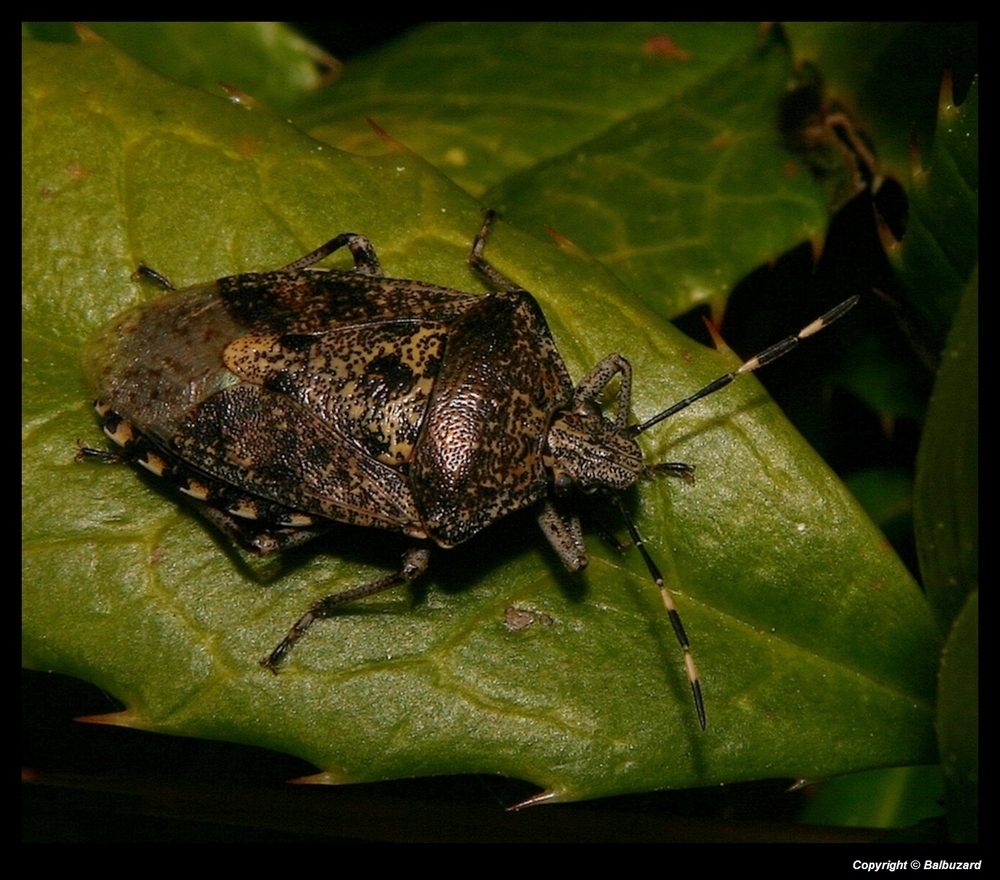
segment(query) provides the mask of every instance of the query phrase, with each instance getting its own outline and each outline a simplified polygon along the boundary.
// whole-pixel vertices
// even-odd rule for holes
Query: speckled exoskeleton
[[[784,353],[846,312],[855,302],[850,299],[803,329],[640,425],[628,426],[632,368],[620,354],[608,355],[575,387],[534,297],[487,263],[482,253],[493,215],[488,212],[468,260],[497,290],[478,296],[420,282],[386,278],[368,238],[347,232],[277,271],[241,274],[177,291],[153,270],[143,269],[170,293],[121,315],[88,347],[84,360],[107,436],[123,450],[117,457],[84,448],[83,454],[134,461],[204,504],[207,516],[243,547],[264,555],[312,538],[330,521],[401,532],[414,540],[396,574],[317,600],[262,662],[273,671],[311,624],[347,602],[407,583],[427,569],[431,545],[449,548],[461,544],[513,511],[534,506],[542,531],[568,571],[579,571],[589,562],[580,522],[564,501],[571,493],[599,493],[614,501],[658,585],[684,656],[700,724],[706,724],[699,678],[676,607],[619,498],[640,477],[662,470],[690,478],[693,468],[680,462],[648,466],[634,437],[664,419]],[[354,271],[316,269],[313,265],[344,246],[353,254]],[[616,412],[605,417],[595,401],[617,376]]]

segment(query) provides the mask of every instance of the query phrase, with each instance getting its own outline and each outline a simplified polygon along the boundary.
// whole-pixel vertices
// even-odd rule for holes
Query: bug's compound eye
[[[564,471],[554,472],[554,488],[557,494],[562,495],[568,494],[574,488],[575,483],[571,475]]]

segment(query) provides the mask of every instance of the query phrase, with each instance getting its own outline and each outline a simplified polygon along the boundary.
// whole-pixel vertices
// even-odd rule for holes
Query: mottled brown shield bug
[[[414,540],[397,573],[318,600],[261,663],[274,671],[306,629],[347,602],[407,583],[427,570],[430,546],[457,547],[513,511],[533,507],[544,534],[568,571],[584,569],[589,558],[572,496],[599,494],[615,504],[659,588],[684,656],[700,724],[706,724],[700,684],[688,641],[672,598],[621,501],[622,493],[644,476],[663,471],[690,479],[694,469],[683,463],[646,464],[634,437],[734,380],[781,356],[852,308],[855,297],[642,424],[629,426],[632,368],[620,354],[608,355],[575,387],[535,298],[487,263],[483,253],[493,214],[488,212],[468,261],[496,290],[479,296],[421,282],[386,278],[367,238],[347,232],[277,271],[236,275],[178,291],[149,268],[139,271],[160,281],[169,294],[120,316],[89,346],[84,359],[106,435],[123,450],[115,456],[84,448],[83,455],[133,461],[202,503],[209,518],[241,546],[263,555],[310,539],[332,521],[399,532]],[[344,246],[354,255],[353,271],[317,269],[313,265]],[[617,376],[616,411],[604,416],[596,401]]]

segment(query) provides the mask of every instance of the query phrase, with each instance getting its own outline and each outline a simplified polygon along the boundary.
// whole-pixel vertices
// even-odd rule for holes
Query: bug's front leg
[[[410,548],[404,555],[401,571],[384,578],[327,596],[314,603],[298,621],[294,624],[285,637],[265,659],[260,664],[277,674],[278,667],[292,647],[312,625],[315,621],[332,616],[336,609],[350,602],[406,584],[423,574],[428,567],[430,552],[426,547]]]
[[[630,364],[621,354],[611,354],[598,363],[579,384],[574,392],[573,407],[577,408],[597,397],[617,374],[621,376],[617,396],[617,408],[614,424],[619,431],[625,432],[631,401],[632,369]]]

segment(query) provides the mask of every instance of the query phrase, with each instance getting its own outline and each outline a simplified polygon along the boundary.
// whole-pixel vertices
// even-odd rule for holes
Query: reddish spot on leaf
[[[659,56],[679,61],[686,61],[691,59],[691,54],[677,46],[667,35],[660,34],[650,38],[643,45],[643,53],[647,56]]]
[[[87,179],[90,175],[90,171],[82,163],[75,162],[68,165],[65,170],[69,178],[76,181]]]

